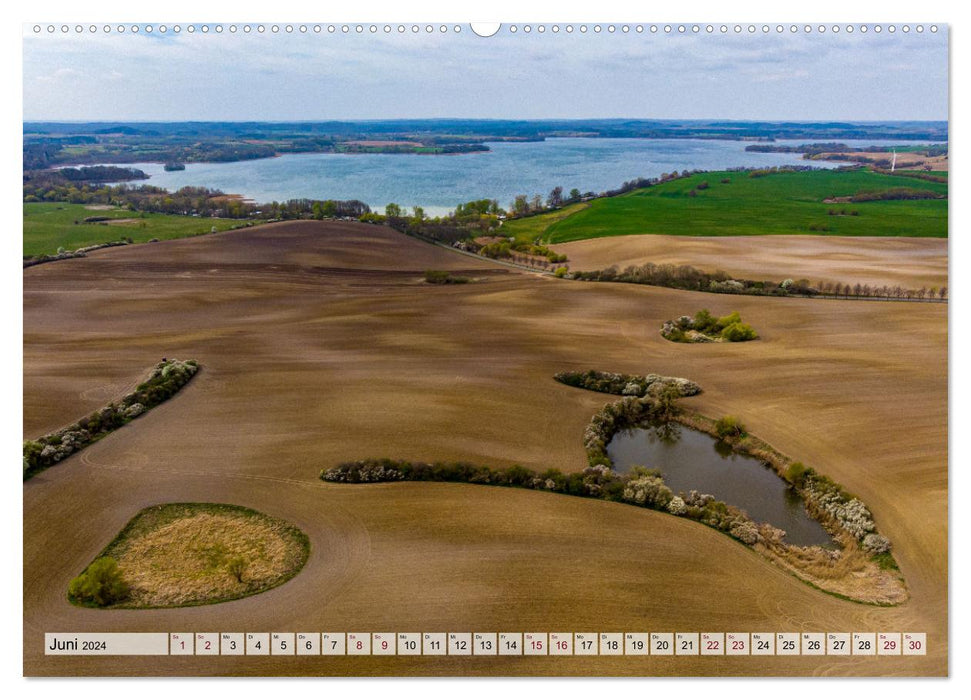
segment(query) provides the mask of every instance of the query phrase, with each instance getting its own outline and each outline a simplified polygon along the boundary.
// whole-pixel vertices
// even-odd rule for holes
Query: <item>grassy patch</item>
[[[241,506],[206,503],[174,503],[154,506],[142,510],[135,516],[85,571],[107,558],[115,562],[127,590],[124,598],[107,607],[142,608],[179,607],[217,603],[253,595],[281,585],[301,570],[309,555],[310,545],[307,536],[289,523]],[[69,593],[69,599],[76,604],[103,607]]]
[[[885,552],[878,554],[872,555],[873,561],[883,570],[899,571],[899,568],[891,552]]]
[[[56,253],[59,248],[70,250],[129,237],[135,242],[146,242],[154,238],[166,240],[210,233],[214,226],[219,232],[247,224],[242,220],[185,216],[131,211],[123,208],[92,209],[85,205],[60,202],[23,203],[23,256],[31,256]],[[106,218],[99,222],[84,223],[85,218]]]
[[[579,202],[549,213],[541,215],[510,220],[503,224],[501,231],[504,235],[514,237],[517,242],[532,242],[539,238],[545,243],[544,235],[551,224],[562,220],[576,213],[585,209],[589,206],[589,202]]]
[[[566,214],[567,209],[521,221],[510,221],[502,230],[516,236],[517,228],[527,226],[529,233],[551,243],[619,235],[655,234],[705,236],[778,235],[808,234],[850,236],[947,237],[947,199],[876,201],[853,203],[857,216],[831,217],[828,213],[832,206],[823,200],[885,191],[902,186],[901,177],[861,170],[847,171],[818,170],[780,173],[752,178],[748,172],[727,172],[705,173],[677,179],[615,197],[596,199],[584,208]],[[948,184],[921,180],[920,189],[947,195]]]

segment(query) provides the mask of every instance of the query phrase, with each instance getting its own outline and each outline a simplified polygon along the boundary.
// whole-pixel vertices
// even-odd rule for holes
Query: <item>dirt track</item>
[[[30,675],[357,674],[715,674],[943,674],[947,672],[946,306],[844,302],[838,305],[791,299],[730,298],[627,285],[584,284],[495,268],[374,226],[308,223],[275,225],[194,239],[99,251],[87,257],[24,270],[24,434],[31,437],[70,422],[134,383],[161,356],[196,358],[205,369],[172,401],[24,484],[25,672]],[[587,367],[689,376],[707,390],[690,403],[709,415],[738,414],[753,433],[843,483],[872,506],[881,530],[892,539],[913,599],[889,610],[849,603],[815,591],[730,539],[695,523],[622,505],[533,492],[455,484],[331,485],[317,480],[318,470],[342,460],[378,456],[580,468],[582,427],[606,397],[555,384],[553,372]],[[554,631],[927,631],[927,658],[387,658],[49,658],[42,655],[43,632],[63,631]],[[247,599],[198,609],[103,611],[75,608],[65,598],[66,585],[141,507],[170,501],[234,502],[291,521],[310,536],[313,551],[304,571],[278,589]],[[703,306],[721,314],[737,308],[763,339],[743,346],[671,344],[656,333],[662,321]],[[420,281],[426,268],[452,269],[479,281],[436,288]]]
[[[776,281],[805,278],[815,285],[819,281],[845,284],[900,285],[906,288],[939,287],[948,285],[948,243],[946,239],[919,238],[797,236],[694,237],[661,235],[637,235],[591,239],[552,246],[559,252],[568,255],[573,270],[594,270],[616,265],[620,268],[652,262],[656,264],[687,264],[709,272],[721,269],[737,278]]]

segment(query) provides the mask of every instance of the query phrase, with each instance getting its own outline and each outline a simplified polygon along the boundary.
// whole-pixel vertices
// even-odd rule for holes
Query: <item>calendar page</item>
[[[928,22],[651,22],[647,5],[626,22],[284,21],[30,21],[23,26],[22,218],[23,400],[23,675],[28,676],[409,676],[940,677],[948,673],[948,24]]]

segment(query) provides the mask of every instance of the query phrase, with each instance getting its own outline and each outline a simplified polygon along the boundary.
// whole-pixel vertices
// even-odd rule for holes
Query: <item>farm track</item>
[[[756,343],[681,347],[656,334],[662,321],[697,310],[700,295],[635,285],[581,285],[511,272],[372,226],[302,222],[130,248],[107,249],[78,260],[24,271],[24,437],[70,422],[101,404],[110,386],[127,386],[161,356],[195,357],[205,369],[173,400],[24,484],[24,664],[28,675],[388,674],[611,675],[941,675],[947,673],[946,306],[852,303],[834,306],[802,299],[703,298],[716,314],[737,309],[763,336]],[[872,506],[879,526],[892,540],[913,598],[896,609],[851,604],[812,589],[727,537],[696,523],[623,505],[535,492],[455,484],[333,485],[317,480],[319,469],[350,459],[379,456],[577,469],[584,465],[580,433],[605,397],[556,385],[551,376],[558,370],[589,367],[631,373],[650,371],[696,379],[706,390],[690,404],[708,415],[738,414],[753,433],[838,480]],[[894,659],[608,658],[491,659],[487,658],[47,658],[40,651],[45,631],[343,631],[554,630],[581,631],[911,630],[928,632],[929,656]],[[67,584],[141,507],[175,500],[235,503],[290,521],[311,537],[311,560],[294,580],[254,598],[195,608],[135,611],[78,609],[66,601]],[[436,287],[420,282],[423,269],[446,269],[478,278],[476,283]]]

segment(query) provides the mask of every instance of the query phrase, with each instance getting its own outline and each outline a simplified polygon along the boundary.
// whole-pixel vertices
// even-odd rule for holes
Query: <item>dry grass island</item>
[[[224,504],[198,503],[175,503],[152,506],[141,510],[100,554],[69,586],[69,599],[76,604],[98,607],[138,608],[177,607],[217,603],[253,595],[280,585],[296,575],[306,562],[311,547],[307,536],[288,523],[247,508]]]

